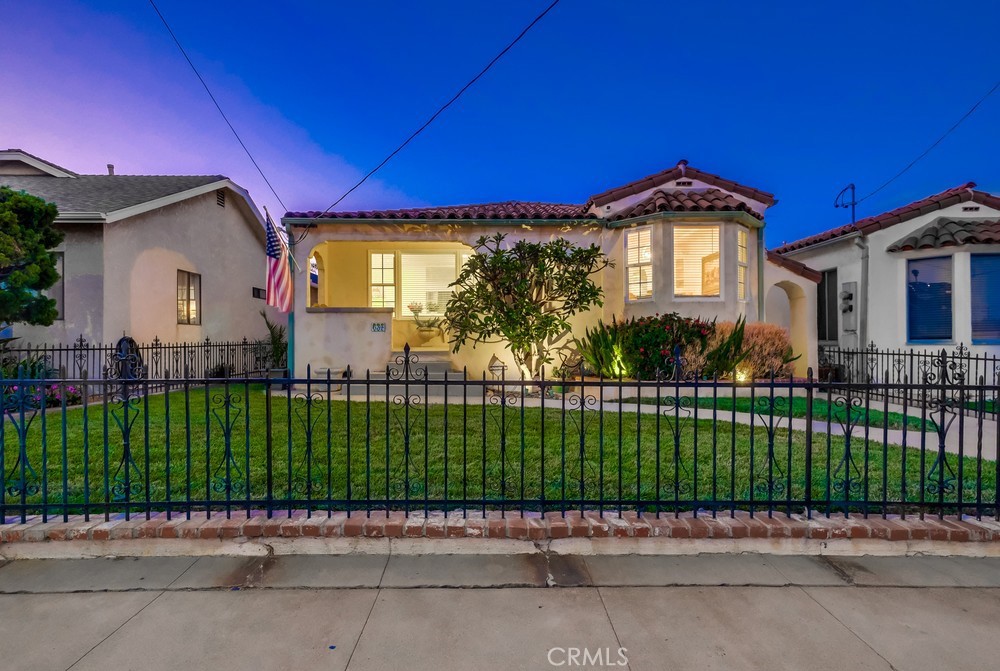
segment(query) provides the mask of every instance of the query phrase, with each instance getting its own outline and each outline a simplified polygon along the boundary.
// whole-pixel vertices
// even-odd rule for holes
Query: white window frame
[[[626,230],[623,239],[624,279],[624,299],[626,303],[642,303],[654,300],[656,291],[655,286],[656,271],[653,256],[653,230],[651,226],[642,226]],[[648,263],[637,262],[633,264],[628,263],[629,242],[629,235],[639,235],[645,231],[649,231],[649,240],[650,258]],[[630,298],[629,272],[630,268],[641,268],[645,266],[649,266],[650,282],[650,295],[637,298]]]
[[[681,302],[724,302],[726,293],[725,270],[727,261],[723,242],[724,224],[716,222],[711,223],[689,222],[683,222],[671,226],[671,293],[673,300]],[[695,228],[697,227],[713,227],[718,229],[720,278],[719,283],[719,296],[695,296],[677,295],[675,283],[676,266],[676,228]]]
[[[378,307],[382,308],[386,307],[385,305],[379,306],[373,306],[372,288],[378,286],[384,287],[389,286],[394,288],[393,310],[398,314],[399,293],[398,290],[398,253],[394,250],[373,249],[369,250],[367,267],[366,272],[368,276],[367,289],[367,300],[369,307]],[[373,274],[372,257],[378,255],[382,256],[387,255],[393,257],[393,274],[392,283],[380,282],[376,284],[373,280]],[[383,271],[385,267],[380,267]]]
[[[749,228],[738,224],[737,229],[737,274],[736,281],[737,293],[737,300],[744,303],[749,301],[750,297],[749,284],[750,286],[749,263]],[[743,282],[743,296],[740,295],[740,279],[741,271]],[[740,242],[742,237],[747,244],[741,246]],[[742,261],[740,258],[740,251],[745,252]],[[721,292],[721,283],[720,285],[720,294]]]
[[[422,248],[418,249],[369,249],[368,278],[368,299],[369,307],[372,307],[371,290],[373,286],[394,286],[394,302],[393,306],[395,319],[415,319],[414,315],[408,311],[403,303],[402,288],[402,254],[425,254],[432,255],[453,254],[455,258],[456,279],[459,276],[464,265],[463,257],[470,256],[475,253],[470,249],[443,248]],[[393,256],[393,284],[372,283],[372,274],[371,257],[376,254]]]

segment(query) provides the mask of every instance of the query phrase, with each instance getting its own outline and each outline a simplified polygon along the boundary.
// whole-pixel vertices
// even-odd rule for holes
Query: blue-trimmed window
[[[907,333],[909,342],[939,342],[953,340],[952,276],[952,256],[909,260],[907,266]]]
[[[972,254],[971,259],[971,291],[972,337],[974,343],[993,343],[1000,342],[1000,254]]]

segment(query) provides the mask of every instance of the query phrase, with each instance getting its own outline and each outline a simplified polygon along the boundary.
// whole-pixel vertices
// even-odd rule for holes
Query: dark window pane
[[[1000,340],[1000,254],[983,254],[971,256],[971,292],[972,314],[972,340]]]
[[[908,341],[931,341],[950,340],[952,336],[952,264],[951,257],[938,257],[929,259],[909,260],[907,268],[907,291]]]
[[[818,339],[822,341],[838,341],[838,322],[837,318],[838,312],[837,290],[838,282],[836,269],[823,272],[821,281],[817,289],[818,302],[817,309],[817,331]]]

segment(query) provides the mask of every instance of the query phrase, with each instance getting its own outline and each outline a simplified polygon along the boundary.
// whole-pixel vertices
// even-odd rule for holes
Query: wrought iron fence
[[[898,404],[906,400],[911,403],[920,402],[919,384],[928,376],[938,375],[943,358],[951,378],[978,384],[1000,385],[1000,356],[972,353],[963,343],[950,350],[880,349],[873,341],[864,349],[858,350],[844,349],[837,347],[821,347],[819,366],[820,378],[864,385],[871,384],[877,387],[876,392],[885,393],[893,403]],[[982,408],[989,412],[997,400],[995,396]]]
[[[82,335],[72,344],[9,345],[0,350],[4,367],[10,377],[16,376],[17,366],[28,365],[31,370],[44,369],[51,377],[68,379],[118,377],[121,372],[109,369],[123,366],[122,351],[133,356],[128,371],[132,377],[149,379],[265,376],[269,369],[283,369],[287,366],[284,353],[275,362],[269,341],[243,339],[239,341],[213,341],[209,339],[193,342],[163,343],[158,337],[147,343],[138,343],[126,335],[116,343],[90,343]]]
[[[902,515],[959,513],[1000,516],[997,411],[986,411],[987,399],[996,398],[998,385],[956,374],[950,358],[942,355],[920,381],[834,382],[792,378],[740,383],[677,373],[668,378],[647,381],[588,379],[543,381],[473,378],[460,373],[431,376],[410,351],[379,375],[337,379],[200,378],[0,379],[3,419],[0,423],[0,517],[8,521],[36,514],[60,520],[71,514],[145,516],[161,511],[176,517],[207,510],[209,515],[325,515],[337,509],[360,515],[464,510],[523,515],[555,510],[640,511],[656,514],[725,514]],[[894,413],[888,399],[898,391],[903,405]],[[77,407],[67,391],[84,386]]]

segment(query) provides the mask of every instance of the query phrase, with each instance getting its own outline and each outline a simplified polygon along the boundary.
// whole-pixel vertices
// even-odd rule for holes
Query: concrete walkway
[[[951,419],[946,433],[945,452],[996,461],[1000,445],[997,423],[992,417],[984,417],[981,423],[972,413]],[[918,430],[887,429],[879,427],[868,428],[862,422],[850,429],[854,447],[864,446],[866,438],[869,446],[895,445],[925,450],[929,453],[936,453],[939,447],[937,433],[929,427],[925,435]],[[619,412],[655,415],[658,410],[655,404],[619,402],[615,400],[595,400],[593,405],[587,404],[586,412],[597,412],[603,409],[606,414],[613,415]],[[715,417],[720,422],[732,422],[765,430],[770,424],[770,416],[719,409]],[[845,427],[836,421],[828,422],[820,418],[812,421],[815,446],[825,444],[827,434],[837,437],[845,435]],[[791,430],[805,432],[810,423],[804,418],[791,418]],[[539,397],[524,398],[524,408],[538,408],[543,403]],[[775,429],[786,429],[790,426],[786,415],[774,418]],[[712,420],[712,409],[698,407],[698,420]],[[545,399],[545,408],[555,410],[562,407],[561,399]],[[432,393],[426,399],[427,404],[438,405],[445,403],[441,395]],[[870,410],[882,412],[887,408],[881,400],[872,399]],[[470,393],[466,403],[471,406],[482,405],[482,397]],[[911,405],[905,410],[909,416],[920,418],[922,413],[918,406]],[[411,392],[417,395],[423,404],[422,385],[413,383]],[[684,419],[694,418],[694,408],[686,408],[679,414]],[[888,404],[888,412],[902,413],[904,409],[902,405]],[[385,401],[385,394],[376,395],[377,387],[373,387],[372,401]],[[346,401],[347,397],[341,394],[330,394],[329,399],[336,401]],[[673,410],[662,407],[658,411],[673,416]],[[364,396],[353,395],[352,402],[363,402]],[[939,417],[928,413],[928,421]],[[449,401],[456,404],[459,399],[453,396]],[[515,407],[520,408],[521,400],[518,396]],[[776,395],[783,391],[776,388]]]
[[[518,555],[306,555],[275,557],[174,557],[12,561],[0,566],[0,666],[6,669],[168,669],[421,670],[608,668],[659,671],[666,669],[825,669],[976,670],[995,667],[1000,645],[995,624],[1000,614],[1000,559],[948,557],[820,557],[757,555],[633,556],[561,556],[533,553]]]

